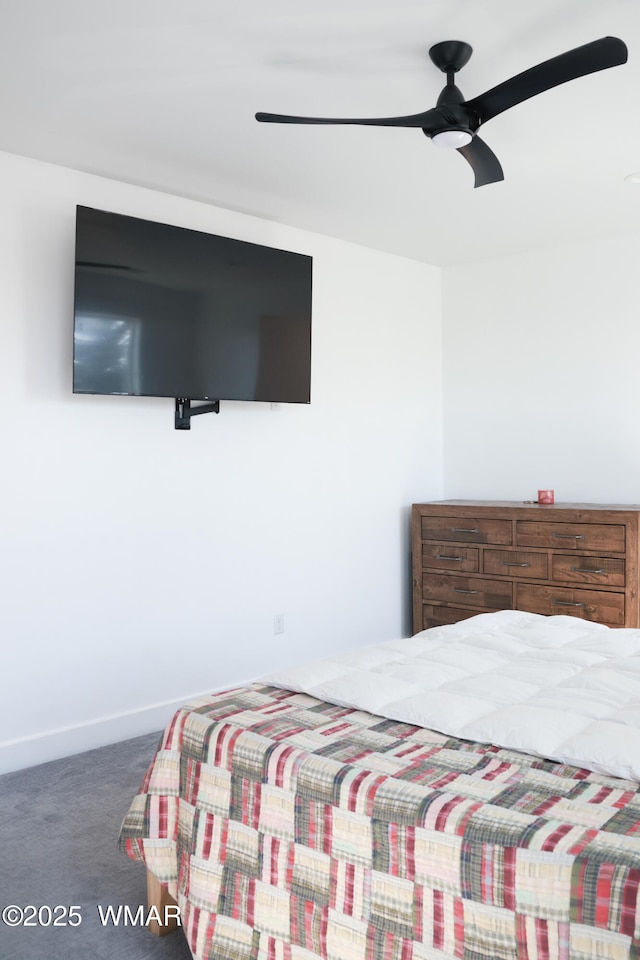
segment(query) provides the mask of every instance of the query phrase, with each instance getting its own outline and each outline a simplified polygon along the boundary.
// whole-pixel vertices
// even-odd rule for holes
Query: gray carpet
[[[7,905],[79,906],[82,919],[80,926],[9,927],[0,918],[0,960],[193,960],[181,929],[164,938],[156,938],[143,925],[102,924],[98,907],[129,905],[133,914],[140,904],[146,905],[146,879],[144,867],[130,860],[116,845],[121,821],[142,780],[159,739],[159,732],[0,777],[0,914]]]

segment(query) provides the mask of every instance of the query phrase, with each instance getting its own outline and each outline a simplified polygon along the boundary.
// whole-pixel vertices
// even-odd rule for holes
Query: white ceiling
[[[635,0],[408,0],[232,0],[0,0],[0,149],[188,197],[440,265],[482,259],[578,239],[640,232],[640,188],[624,183],[624,176],[640,169],[640,4]],[[418,130],[373,127],[260,124],[253,119],[256,111],[323,116],[388,116],[418,113],[433,106],[446,79],[427,57],[430,45],[454,38],[471,43],[475,53],[456,81],[468,99],[545,59],[606,35],[620,36],[630,49],[628,63],[555,88],[504,113],[483,127],[482,136],[501,160],[506,181],[474,189],[471,169],[457,153],[438,149]]]

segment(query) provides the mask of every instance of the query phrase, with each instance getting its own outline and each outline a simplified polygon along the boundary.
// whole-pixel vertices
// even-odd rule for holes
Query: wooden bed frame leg
[[[160,918],[160,922],[152,915],[148,922],[148,928],[155,936],[164,936],[172,932],[180,925],[179,916],[179,908],[176,901],[169,893],[166,886],[147,869],[147,908]]]

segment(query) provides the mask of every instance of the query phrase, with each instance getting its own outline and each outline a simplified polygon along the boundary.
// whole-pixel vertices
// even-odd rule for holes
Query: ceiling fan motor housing
[[[434,111],[440,121],[439,125],[431,124],[428,129],[422,128],[425,135],[430,138],[447,131],[461,131],[467,133],[471,138],[480,126],[480,120],[461,105],[463,101],[460,92],[456,86],[452,87],[461,98],[450,101],[446,95],[451,88],[447,85],[441,93]]]

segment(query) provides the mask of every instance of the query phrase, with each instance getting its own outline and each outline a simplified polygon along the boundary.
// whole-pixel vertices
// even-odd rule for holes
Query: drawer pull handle
[[[444,555],[436,554],[436,560],[441,561],[451,561],[462,562],[463,557],[457,556],[448,556]]]
[[[606,575],[606,572],[604,568],[592,569],[573,566],[572,565],[571,570],[573,572],[587,573],[599,575]]]
[[[462,528],[452,527],[451,530],[452,533],[462,533],[479,534],[479,528]]]
[[[509,567],[516,567],[527,568],[531,565],[527,562],[520,562],[522,563],[517,562],[501,561],[501,565]]]
[[[555,538],[582,540],[584,539],[584,535],[579,535],[561,534],[556,532],[552,532],[552,537]]]
[[[576,607],[584,607],[586,603],[582,602],[573,602],[560,600],[556,599],[552,599],[552,604],[556,605],[560,605]]]
[[[457,588],[453,588],[453,592],[456,592],[461,594],[472,595],[478,594],[481,591],[477,590],[473,590]]]

